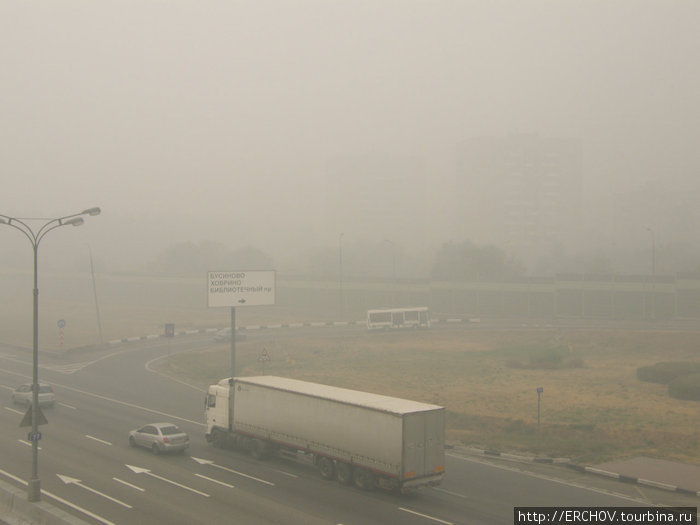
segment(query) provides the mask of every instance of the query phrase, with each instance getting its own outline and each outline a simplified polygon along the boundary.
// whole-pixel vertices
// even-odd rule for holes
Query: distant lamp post
[[[650,234],[651,238],[651,316],[652,320],[656,318],[655,305],[655,284],[656,262],[656,247],[654,230],[648,226],[646,229]]]
[[[538,401],[538,409],[537,420],[538,432],[540,428],[540,416],[541,400],[541,396],[543,392],[543,387],[537,387]]]
[[[384,243],[385,242],[391,245],[392,251],[392,307],[395,307],[396,281],[396,246],[394,242],[388,239],[384,239]]]
[[[343,257],[342,242],[344,233],[340,233],[339,236],[339,285],[340,311],[341,319],[344,315],[344,306],[343,283]]]
[[[41,241],[49,232],[62,226],[81,226],[85,220],[80,216],[85,215],[93,216],[99,215],[101,211],[99,207],[94,207],[85,210],[81,213],[53,219],[37,218],[15,218],[0,214],[0,223],[17,229],[27,237],[32,245],[34,254],[33,322],[33,371],[31,417],[31,429],[30,439],[32,443],[32,469],[31,478],[28,484],[28,500],[35,503],[41,499],[40,482],[38,475],[38,442],[40,435],[38,431],[39,417],[39,409],[38,398],[39,391],[38,366],[38,248]],[[36,232],[24,221],[46,221]]]

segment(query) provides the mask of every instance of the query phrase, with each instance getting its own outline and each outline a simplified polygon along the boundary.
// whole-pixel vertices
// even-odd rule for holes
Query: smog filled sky
[[[104,212],[78,230],[56,234],[52,247],[90,245],[100,261],[118,266],[148,260],[175,242],[210,240],[234,247],[254,244],[284,265],[309,248],[347,243],[393,241],[408,251],[436,247],[447,241],[503,242],[491,229],[490,217],[462,215],[463,209],[499,209],[494,196],[471,196],[460,179],[458,157],[463,145],[474,138],[526,136],[575,140],[580,154],[580,194],[570,196],[582,209],[572,229],[556,240],[575,253],[602,236],[611,247],[630,239],[645,250],[653,228],[658,245],[693,242],[685,234],[697,231],[698,216],[694,209],[700,163],[700,3],[688,1],[424,1],[402,0],[340,1],[121,1],[3,2],[0,6],[0,164],[3,178],[0,214],[22,217],[56,217],[99,205]],[[624,220],[615,215],[617,195],[634,195],[634,206]],[[3,230],[0,243],[10,251],[23,241]],[[675,195],[694,195],[687,203],[674,201]]]

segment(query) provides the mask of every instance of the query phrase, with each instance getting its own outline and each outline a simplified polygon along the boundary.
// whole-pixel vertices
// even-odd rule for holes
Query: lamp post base
[[[40,481],[39,479],[31,479],[28,484],[28,502],[36,502],[41,500]]]

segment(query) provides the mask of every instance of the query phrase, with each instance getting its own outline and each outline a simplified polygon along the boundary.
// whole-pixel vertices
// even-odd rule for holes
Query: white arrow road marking
[[[134,473],[139,474],[143,473],[160,480],[190,491],[205,497],[210,497],[210,495],[187,486],[180,484],[176,482],[155,474],[148,469],[143,468],[129,465],[126,465],[127,468],[131,469]]]
[[[81,480],[67,476],[57,474],[58,478],[66,484],[73,484],[77,486],[107,499],[124,507],[129,508],[133,508],[132,506],[124,502],[92,488],[83,484]]]
[[[200,464],[209,465],[241,476],[272,486],[276,485],[274,483],[254,477],[250,475],[219,465],[215,464],[212,460],[207,460],[193,457],[191,458]]]

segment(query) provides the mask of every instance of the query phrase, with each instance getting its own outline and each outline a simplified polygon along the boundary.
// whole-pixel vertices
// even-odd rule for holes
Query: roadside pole
[[[231,373],[230,377],[235,378],[235,362],[236,340],[236,326],[235,307],[231,307],[231,340],[230,347]]]

